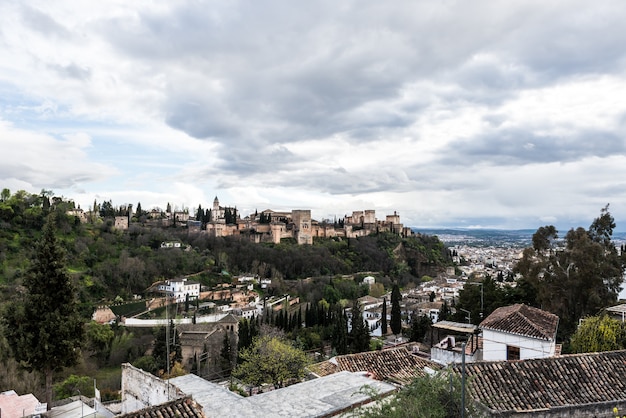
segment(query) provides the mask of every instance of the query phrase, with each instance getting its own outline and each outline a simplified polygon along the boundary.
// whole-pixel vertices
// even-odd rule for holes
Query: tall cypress
[[[79,314],[75,288],[65,266],[64,253],[56,238],[54,219],[50,214],[43,229],[43,235],[37,247],[36,256],[24,280],[26,291],[22,298],[9,304],[5,314],[7,324],[6,335],[13,356],[24,368],[41,372],[45,378],[46,401],[51,407],[52,395],[52,382],[53,374],[77,363],[84,334],[83,322]]]
[[[368,328],[363,317],[359,303],[355,301],[352,308],[350,340],[351,344],[352,352],[356,353],[360,352],[369,351],[370,335]]]
[[[387,316],[387,303],[386,298],[387,297],[383,298],[382,314],[381,329],[382,334],[383,338],[387,333],[388,331]]]
[[[338,305],[335,317],[336,315],[336,319],[333,324],[332,337],[331,342],[333,347],[338,355],[348,354],[348,341],[347,320],[346,316],[342,309]]]
[[[390,326],[392,331],[396,336],[401,333],[402,329],[401,318],[401,311],[400,304],[401,296],[398,285],[394,284],[392,289],[391,298],[392,307],[391,308],[391,317]]]

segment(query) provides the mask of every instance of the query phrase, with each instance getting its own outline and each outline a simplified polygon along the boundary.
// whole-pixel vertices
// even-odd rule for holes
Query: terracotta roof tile
[[[425,375],[424,367],[428,367],[434,370],[442,369],[440,365],[431,361],[412,354],[404,347],[346,355],[337,356],[330,360],[312,365],[308,368],[319,376],[326,376],[341,371],[348,371],[355,372],[362,371],[370,373],[372,377],[378,380],[390,381],[402,384],[408,383],[416,377]]]
[[[502,362],[482,362],[466,364],[466,374],[468,378],[470,393],[474,399],[493,411],[501,412],[510,411],[520,412],[540,409],[591,404],[612,401],[626,401],[626,350],[609,352],[580,354],[549,358]],[[461,374],[461,365],[454,365],[454,372]]]
[[[515,334],[551,341],[555,338],[559,320],[558,316],[543,310],[522,304],[517,304],[498,308],[479,324],[480,329],[487,329]]]
[[[120,416],[120,418],[206,418],[201,406],[190,397],[185,397],[159,405],[150,407],[127,414]]]

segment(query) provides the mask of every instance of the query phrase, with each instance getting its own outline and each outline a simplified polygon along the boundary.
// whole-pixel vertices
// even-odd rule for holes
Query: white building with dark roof
[[[482,330],[483,348],[483,361],[520,360],[538,358],[553,357],[556,352],[556,336],[559,320],[558,316],[543,310],[522,304],[516,304],[511,306],[501,307],[490,314],[478,327]]]
[[[178,279],[174,279],[168,280],[158,285],[158,290],[165,293],[168,298],[174,298],[176,302],[180,303],[185,302],[188,294],[190,299],[199,297],[200,293],[200,284],[197,282],[189,281],[185,278],[180,278]]]

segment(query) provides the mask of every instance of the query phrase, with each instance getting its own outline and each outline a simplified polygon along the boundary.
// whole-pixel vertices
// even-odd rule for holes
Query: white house
[[[372,276],[366,276],[363,280],[363,284],[365,284],[369,286],[371,289],[371,287],[375,282],[375,278]]]
[[[185,278],[175,279],[167,280],[158,286],[158,290],[165,293],[170,298],[174,298],[176,302],[185,302],[187,295],[191,298],[198,298],[200,294],[200,283],[189,281]]]
[[[497,309],[478,325],[482,331],[483,345],[483,361],[520,360],[551,357],[555,355],[556,349],[556,336],[558,325],[558,316],[543,310],[522,304],[517,304]]]

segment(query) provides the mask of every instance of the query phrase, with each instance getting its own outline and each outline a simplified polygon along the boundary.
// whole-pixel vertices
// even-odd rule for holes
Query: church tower
[[[212,214],[211,219],[212,222],[216,222],[219,218],[220,211],[219,210],[219,201],[217,196],[216,196],[213,202],[213,206],[211,214]]]

